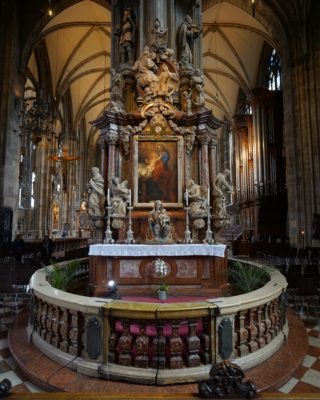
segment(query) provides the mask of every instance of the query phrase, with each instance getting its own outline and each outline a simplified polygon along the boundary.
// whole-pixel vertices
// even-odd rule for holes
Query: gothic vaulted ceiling
[[[53,95],[57,102],[69,88],[72,100],[73,120],[73,128],[76,132],[80,121],[85,120],[87,138],[92,136],[92,126],[88,123],[97,118],[107,103],[109,98],[111,30],[111,15],[110,10],[92,1],[84,0],[73,5],[52,17],[51,21],[43,28],[42,34],[45,39],[49,58]],[[270,41],[267,32],[258,21],[249,14],[225,1],[221,1],[208,8],[203,13],[203,60],[205,83],[206,105],[218,119],[231,118],[236,112],[236,105],[239,87],[247,94],[255,85],[259,59],[264,41]],[[31,56],[28,65],[29,70],[37,77],[34,57]]]

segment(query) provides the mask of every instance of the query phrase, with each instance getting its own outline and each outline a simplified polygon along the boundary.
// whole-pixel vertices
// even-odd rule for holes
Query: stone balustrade
[[[36,272],[32,277],[31,284],[33,291],[33,312],[30,317],[28,330],[34,344],[49,357],[82,373],[102,378],[160,385],[196,381],[208,378],[211,365],[221,360],[221,347],[231,345],[231,359],[245,369],[255,366],[268,358],[280,348],[288,332],[288,327],[286,323],[284,298],[286,286],[286,280],[276,269],[265,267],[270,276],[270,280],[264,287],[244,295],[216,298],[198,302],[156,303],[132,302],[82,296],[68,293],[52,288],[46,280],[46,274],[43,269]],[[223,329],[226,320],[232,325],[232,334],[230,343],[226,343],[227,337]]]

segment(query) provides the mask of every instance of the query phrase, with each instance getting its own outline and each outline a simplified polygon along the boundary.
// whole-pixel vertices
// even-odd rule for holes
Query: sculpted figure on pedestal
[[[91,217],[103,217],[105,213],[104,203],[105,203],[104,183],[104,179],[100,173],[99,168],[95,167],[91,168],[92,173],[92,177],[89,182],[87,186],[88,186],[88,191],[89,195],[88,202],[89,207],[88,212]]]
[[[225,193],[232,193],[232,188],[229,184],[226,179],[230,175],[230,171],[226,169],[223,173],[218,173],[216,177],[214,182],[213,205],[213,214],[221,218],[229,218],[226,209],[226,200]]]
[[[171,236],[170,238],[171,230],[170,218],[167,214],[165,209],[162,204],[161,200],[155,200],[153,209],[150,213],[148,220],[153,240],[159,242],[166,242],[171,241]]]
[[[191,97],[192,105],[196,107],[202,107],[204,104],[204,85],[203,78],[201,75],[200,69],[195,69],[194,74],[191,80],[191,87],[192,93]]]
[[[107,108],[111,111],[118,112],[123,111],[124,106],[123,103],[123,91],[125,86],[125,82],[121,73],[118,73],[113,69],[110,70],[111,78],[110,98],[110,102]]]
[[[178,60],[181,65],[185,65],[192,64],[193,59],[192,52],[192,48],[193,40],[199,36],[200,29],[194,25],[191,16],[187,14],[179,29],[178,34],[178,44],[179,56]]]
[[[120,36],[119,40],[120,58],[120,64],[132,64],[134,60],[134,54],[135,34],[136,26],[132,16],[132,12],[130,8],[125,8],[121,28],[116,31],[116,34]]]
[[[190,216],[193,218],[203,218],[207,217],[208,210],[207,209],[207,200],[206,195],[203,195],[203,190],[200,185],[196,184],[192,179],[189,179],[187,183],[186,194],[187,197],[188,195],[188,201],[190,205]]]
[[[153,40],[150,46],[152,51],[156,54],[156,62],[159,63],[164,61],[165,60],[171,60],[173,55],[174,55],[174,51],[171,49],[167,48],[167,36],[168,30],[162,27],[160,21],[157,17],[154,21],[154,24],[151,33],[153,37]]]
[[[145,46],[142,54],[131,69],[136,73],[136,77],[138,86],[144,90],[146,94],[153,93],[157,91],[159,86],[159,79],[156,74],[157,70],[157,66],[155,62],[156,54],[150,50],[149,46]]]
[[[126,217],[126,205],[129,201],[130,191],[127,186],[129,181],[125,180],[121,183],[118,177],[113,177],[111,183],[111,217]]]

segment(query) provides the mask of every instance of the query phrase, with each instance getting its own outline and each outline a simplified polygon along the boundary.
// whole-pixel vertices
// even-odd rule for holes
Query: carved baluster
[[[281,328],[281,314],[279,304],[279,298],[278,298],[273,301],[274,303],[274,308],[275,322],[275,326],[276,334],[278,334],[280,332]]]
[[[41,312],[40,323],[41,324],[40,331],[40,335],[45,341],[46,335],[46,328],[47,312],[48,304],[44,302],[41,308]]]
[[[67,309],[62,308],[61,311],[62,311],[60,323],[60,328],[61,338],[60,349],[65,352],[69,353],[70,341],[69,337],[70,323],[71,316],[69,313]]]
[[[264,336],[266,341],[266,343],[270,343],[272,339],[272,336],[270,331],[271,325],[271,321],[269,318],[269,303],[268,303],[263,306],[263,318],[262,322],[264,323],[265,327],[265,332]]]
[[[164,326],[162,324],[157,327],[157,334],[152,343],[153,357],[152,356],[151,366],[152,368],[161,369],[165,369],[166,365],[166,359],[165,355],[166,347],[166,339],[163,333]]]
[[[70,341],[69,354],[71,354],[75,356],[79,356],[83,347],[83,343],[81,342],[82,334],[84,330],[84,320],[83,316],[81,312],[75,311],[71,310],[73,311],[70,311],[71,315],[71,328],[69,331],[69,337]]]
[[[126,366],[131,366],[132,362],[132,355],[131,357],[132,351],[132,346],[133,338],[130,332],[130,322],[124,319],[123,324],[123,331],[119,339],[118,345],[119,351],[118,364]]]
[[[257,350],[258,350],[258,344],[257,339],[258,331],[257,327],[254,323],[254,316],[257,309],[255,308],[253,308],[249,310],[249,322],[247,326],[248,332],[248,345],[251,353]]]
[[[194,321],[190,320],[188,324],[189,326],[189,336],[187,337],[188,359],[188,366],[191,367],[195,367],[200,366],[200,340],[198,336],[196,334],[197,321]]]
[[[180,322],[176,321],[177,322],[172,323],[171,328],[172,326],[172,334],[169,340],[170,354],[170,368],[175,369],[179,368],[183,368],[184,365],[182,357],[183,347],[183,343],[181,338],[179,335]]]
[[[239,326],[236,330],[238,336],[236,348],[237,352],[240,357],[248,354],[249,352],[247,340],[248,338],[248,331],[245,327],[245,321],[247,310],[243,310],[238,313],[235,320],[235,326]]]
[[[40,336],[41,328],[41,322],[42,308],[43,304],[42,300],[35,298],[36,302],[35,320],[34,323],[34,329]]]
[[[146,334],[146,324],[143,322],[141,322],[140,331],[138,336],[135,342],[135,344],[137,355],[135,358],[134,365],[136,367],[144,368],[148,368],[149,366],[149,339],[147,335]]]
[[[210,349],[210,342],[209,327],[209,323],[208,318],[203,318],[203,331],[199,334],[201,344],[201,348],[200,352],[202,363],[206,365],[211,364]]]
[[[45,339],[50,345],[51,343],[53,334],[52,329],[53,310],[53,305],[49,304],[47,309],[46,328],[46,335]]]
[[[53,335],[51,344],[58,348],[59,348],[60,343],[61,339],[60,330],[60,325],[61,311],[59,307],[54,307],[52,323],[52,331]]]
[[[272,340],[277,335],[276,326],[276,316],[274,310],[274,303],[272,300],[269,304],[269,318],[271,322],[271,326],[269,332],[270,332],[272,336]]]
[[[116,326],[116,321],[114,318],[110,318],[110,330],[109,343],[108,362],[113,363],[115,363],[117,354],[116,353],[116,348],[118,341],[118,334],[117,334],[115,326]]]
[[[257,323],[258,335],[257,339],[259,344],[259,348],[261,348],[265,346],[266,342],[265,334],[266,328],[265,324],[262,322],[262,318],[263,306],[259,306],[257,312]]]

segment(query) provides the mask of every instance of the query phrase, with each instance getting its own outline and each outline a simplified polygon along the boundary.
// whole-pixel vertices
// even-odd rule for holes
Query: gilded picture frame
[[[147,208],[152,208],[155,200],[161,200],[165,207],[170,208],[179,207],[183,206],[182,195],[183,157],[183,141],[182,137],[172,136],[138,135],[133,138],[133,175],[134,191],[133,195],[134,207]]]

